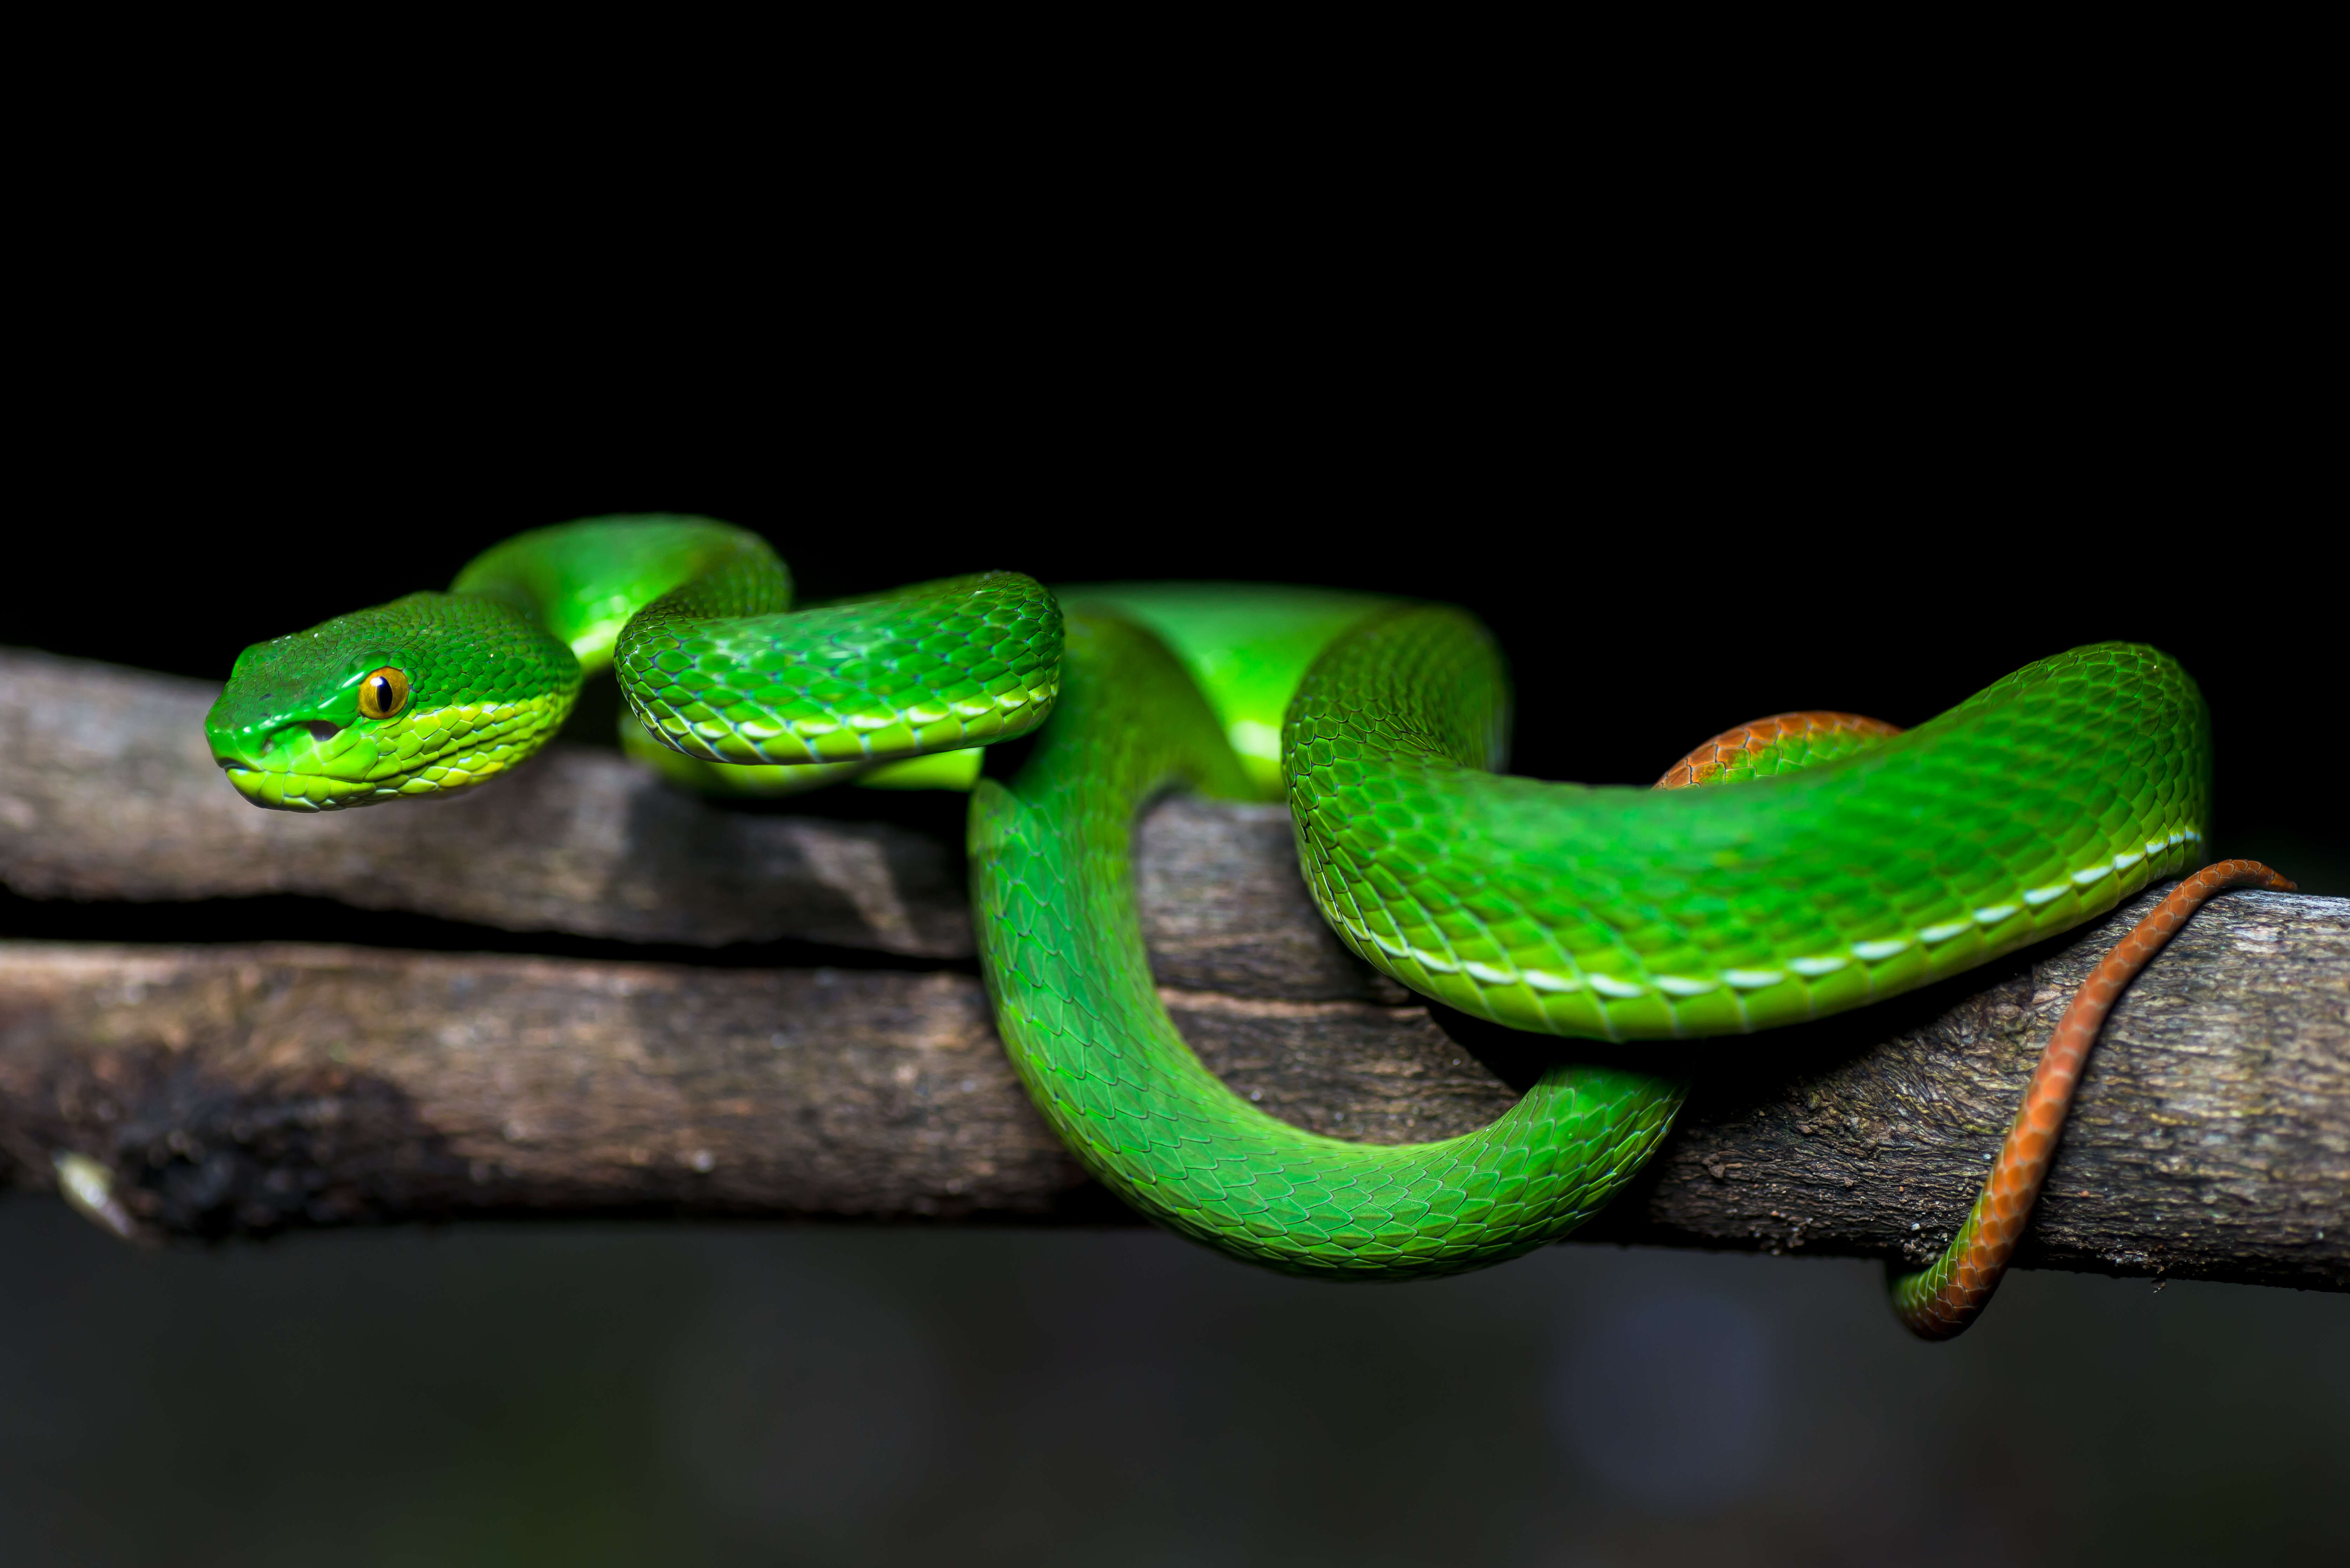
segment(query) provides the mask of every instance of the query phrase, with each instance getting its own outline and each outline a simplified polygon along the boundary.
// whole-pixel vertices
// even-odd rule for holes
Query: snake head
[[[473,596],[420,593],[245,649],[206,720],[206,733],[215,760],[244,798],[264,808],[302,811],[332,810],[416,795],[445,794],[480,784],[528,757],[560,728],[577,696],[581,669],[568,647],[505,605]]]

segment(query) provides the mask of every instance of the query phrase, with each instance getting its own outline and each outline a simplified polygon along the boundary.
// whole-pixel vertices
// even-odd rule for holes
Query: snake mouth
[[[396,771],[359,777],[302,766],[289,766],[275,754],[264,762],[230,748],[215,749],[213,760],[238,793],[249,803],[264,809],[307,813],[333,812],[377,805],[411,796],[452,795],[501,774],[513,759],[504,755],[460,754]]]
[[[322,805],[308,799],[306,787],[288,799],[286,785],[290,782],[307,784],[297,776],[264,769],[231,758],[215,758],[232,784],[251,804],[267,809],[316,812]]]
[[[378,770],[379,752],[364,735],[355,735],[348,727],[316,719],[276,719],[266,724],[235,729],[222,725],[207,725],[213,760],[248,803],[265,809],[313,813],[368,804],[380,796],[384,781],[368,776]]]
[[[250,803],[265,809],[310,813],[340,809],[373,800],[374,787],[321,774],[268,769],[239,757],[216,755],[214,760],[241,795]]]

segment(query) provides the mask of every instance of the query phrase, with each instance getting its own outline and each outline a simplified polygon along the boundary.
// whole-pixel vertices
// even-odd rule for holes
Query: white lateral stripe
[[[2102,863],[2074,872],[2072,877],[2073,883],[2082,887],[2089,887],[2113,872],[2114,868],[2110,863]]]
[[[2054,900],[2071,890],[2067,883],[2026,889],[2022,896],[2024,903],[2035,908]]]
[[[2014,903],[2005,903],[1998,905],[1979,908],[1973,911],[1972,918],[1976,922],[1986,925],[1993,925],[2003,921],[2019,912],[2021,906]]]
[[[1853,954],[1865,961],[1875,962],[1895,956],[1908,950],[1911,943],[1908,937],[1856,942],[1852,947]]]
[[[1482,983],[1497,985],[1514,983],[1520,976],[1513,971],[1495,968],[1480,962],[1464,961],[1461,968],[1470,977]]]
[[[1742,990],[1762,989],[1783,982],[1785,977],[1781,971],[1773,971],[1728,970],[1721,972],[1721,979],[1729,985]]]
[[[2113,869],[2117,872],[2126,871],[2138,864],[2146,857],[2140,852],[2117,853],[2114,857],[2112,863]]]
[[[1654,977],[1657,987],[1671,995],[1686,997],[1704,994],[1717,989],[1717,981],[1677,976],[1660,976]]]
[[[1537,991],[1551,992],[1570,992],[1582,989],[1581,981],[1574,977],[1564,977],[1542,971],[1530,969],[1523,971],[1523,979],[1526,984]]]
[[[1921,929],[1918,933],[1920,940],[1929,945],[1938,944],[1956,937],[1972,929],[1972,921],[1958,920],[1940,923]]]
[[[1606,996],[1622,999],[1635,998],[1647,994],[1647,988],[1639,984],[1624,981],[1613,976],[1593,972],[1586,977],[1586,982],[1594,990]]]
[[[1813,977],[1835,972],[1847,966],[1848,960],[1841,955],[1799,957],[1789,961],[1788,967],[1799,975]]]

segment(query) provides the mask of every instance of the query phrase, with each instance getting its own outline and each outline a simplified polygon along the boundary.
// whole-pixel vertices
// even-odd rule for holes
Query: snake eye
[[[363,679],[359,691],[359,707],[362,714],[369,718],[381,719],[390,717],[405,706],[409,696],[409,684],[405,674],[396,668],[385,667],[371,672]]]

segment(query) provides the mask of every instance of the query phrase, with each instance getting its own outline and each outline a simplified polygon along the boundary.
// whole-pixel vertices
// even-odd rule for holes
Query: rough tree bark
[[[94,1211],[130,1232],[214,1232],[469,1213],[726,1213],[1124,1221],[1035,1118],[1004,1062],[971,968],[759,970],[288,945],[206,947],[0,942],[0,1154],[27,1185],[76,1174]],[[952,961],[970,952],[953,847],[900,828],[718,811],[667,794],[603,753],[559,747],[497,789],[428,809],[304,817],[254,812],[216,779],[194,728],[211,688],[37,656],[0,655],[0,879],[26,898],[177,899],[285,890],[494,925],[710,945],[782,937]],[[2023,1261],[2026,1264],[2350,1289],[2350,900],[2235,893],[2200,914],[2117,1007],[2095,1054]],[[1962,1216],[2056,1012],[2151,893],[2079,934],[1905,999],[1799,1030],[1640,1057],[1692,1072],[1694,1096],[1662,1155],[1586,1238],[1923,1258]],[[1284,811],[1176,800],[1145,819],[1137,858],[1145,923],[1162,996],[1201,1055],[1232,1085],[1296,1125],[1375,1143],[1442,1137],[1495,1116],[1556,1044],[1492,1029],[1413,999],[1336,944],[1295,876]]]

